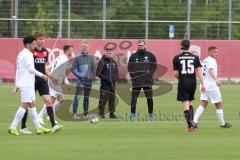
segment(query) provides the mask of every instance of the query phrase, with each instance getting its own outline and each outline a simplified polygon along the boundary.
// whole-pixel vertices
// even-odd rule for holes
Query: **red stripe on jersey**
[[[43,52],[39,52],[35,50],[32,52],[35,57],[40,58],[47,58],[48,56],[48,52],[47,51]]]

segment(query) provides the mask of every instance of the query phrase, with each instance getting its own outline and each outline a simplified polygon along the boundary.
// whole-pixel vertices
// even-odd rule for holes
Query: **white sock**
[[[197,109],[194,116],[194,120],[192,120],[196,123],[198,123],[198,120],[204,111],[206,109],[204,107],[200,105]]]
[[[61,103],[59,102],[61,101],[55,100],[53,104],[53,107],[54,113],[57,111]]]
[[[10,127],[10,129],[12,129],[16,130],[17,127],[19,122],[21,121],[26,111],[25,109],[20,106],[16,113],[13,121]]]
[[[41,110],[38,115],[40,117],[38,118],[43,118],[47,113],[46,104],[44,104]]]
[[[36,129],[38,129],[42,127],[39,121],[39,119],[36,109],[36,107],[32,108],[30,108],[28,109],[29,113],[29,114]]]
[[[216,114],[218,118],[220,123],[222,124],[220,125],[225,125],[224,117],[223,110],[224,109],[216,109]]]

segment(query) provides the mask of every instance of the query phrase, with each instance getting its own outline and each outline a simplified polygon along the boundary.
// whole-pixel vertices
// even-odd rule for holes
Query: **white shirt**
[[[62,54],[58,56],[52,63],[51,73],[57,68],[63,64],[68,61],[68,59],[66,55],[64,54]]]
[[[214,72],[217,77],[218,70],[217,63],[215,59],[209,56],[203,60],[202,65],[203,67],[202,68],[203,78],[206,89],[206,91],[209,91],[218,90],[219,88],[216,83],[216,82],[212,77],[210,74],[209,70],[212,69],[213,69]]]
[[[17,61],[16,76],[15,82],[17,87],[23,87],[27,86],[34,87],[35,81],[35,75],[41,77],[43,76],[43,74],[39,72],[34,69],[34,60],[33,55],[31,51],[25,48],[21,50],[17,57]]]
[[[53,60],[51,67],[52,65],[51,72],[52,73],[59,67],[68,61],[68,57],[64,54],[59,55],[54,61]],[[60,70],[56,71],[60,73],[57,74],[61,75],[65,74],[65,68],[63,65],[61,69],[60,67]],[[69,82],[67,78],[65,76],[64,81],[64,83],[67,84],[69,84]],[[56,76],[55,74],[54,76]]]

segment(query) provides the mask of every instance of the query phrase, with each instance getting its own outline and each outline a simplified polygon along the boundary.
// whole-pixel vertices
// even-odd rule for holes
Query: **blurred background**
[[[192,39],[191,52],[197,55],[203,60],[208,54],[207,49],[211,44],[219,48],[219,55],[218,59],[219,71],[219,76],[229,82],[240,82],[240,64],[238,59],[240,48],[240,0],[0,0],[0,80],[6,81],[6,79],[12,81],[15,76],[15,70],[16,56],[23,46],[21,37],[38,32],[43,32],[46,37],[44,46],[48,49],[50,64],[62,51],[63,45],[68,44],[74,45],[75,56],[79,54],[81,50],[80,44],[83,40],[87,40],[90,46],[89,53],[99,58],[104,54],[104,46],[109,45],[115,47],[114,54],[120,57],[119,60],[125,59],[123,64],[127,64],[128,57],[137,49],[136,43],[137,39],[145,39],[147,49],[156,55],[158,63],[166,67],[168,71],[160,78],[174,79],[172,72],[172,58],[181,51],[179,45],[181,39]],[[123,77],[127,74],[126,65],[120,65]]]
[[[58,37],[62,38],[107,39],[178,39],[186,38],[193,39],[235,40],[240,39],[240,0],[49,0],[0,0],[0,38],[11,37],[20,37],[38,31],[44,32],[49,37],[54,38]],[[174,34],[170,36],[170,32]]]

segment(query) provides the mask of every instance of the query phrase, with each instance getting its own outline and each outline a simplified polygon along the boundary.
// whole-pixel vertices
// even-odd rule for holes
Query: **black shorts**
[[[193,101],[194,99],[194,97],[196,89],[196,85],[195,83],[191,83],[191,85],[186,84],[184,85],[178,85],[178,89],[177,100],[180,101]]]
[[[45,95],[49,95],[49,89],[48,82],[43,80],[36,80],[35,83],[35,91],[39,91],[38,92],[40,96]]]

